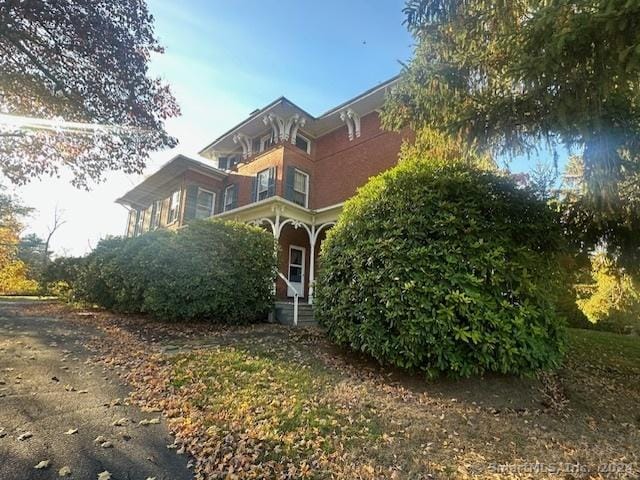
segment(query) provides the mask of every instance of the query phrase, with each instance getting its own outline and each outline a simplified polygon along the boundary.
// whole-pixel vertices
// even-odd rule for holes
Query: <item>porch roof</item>
[[[335,222],[342,210],[343,203],[333,205],[319,209],[311,209],[305,208],[279,196],[273,196],[266,199],[215,215],[215,218],[240,221],[245,222],[260,221],[262,219],[271,219],[277,215],[310,225],[320,225],[329,222]]]
[[[191,170],[210,176],[221,179],[229,175],[222,170],[218,169],[207,163],[181,155],[177,155],[163,165],[155,172],[147,177],[132,189],[116,200],[115,202],[123,205],[145,207],[159,189],[168,182],[174,179],[186,171]]]

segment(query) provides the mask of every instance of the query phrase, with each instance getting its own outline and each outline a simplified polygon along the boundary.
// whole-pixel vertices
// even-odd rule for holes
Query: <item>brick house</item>
[[[313,297],[313,285],[319,248],[328,228],[335,224],[345,201],[372,176],[396,164],[401,144],[406,134],[381,130],[379,114],[386,92],[398,81],[396,76],[315,118],[283,96],[263,108],[252,112],[248,118],[219,137],[199,152],[202,159],[198,160],[178,155],[116,201],[130,209],[126,235],[133,236],[158,228],[179,228],[192,219],[212,217],[253,223],[269,229],[280,244],[279,271],[288,281],[278,278],[276,284],[276,296],[281,300],[291,299],[296,292],[311,305]]]

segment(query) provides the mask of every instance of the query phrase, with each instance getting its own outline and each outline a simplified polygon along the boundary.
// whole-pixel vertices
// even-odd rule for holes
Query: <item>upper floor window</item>
[[[157,199],[152,205],[151,218],[150,229],[153,230],[159,228],[160,224],[161,215],[162,201]]]
[[[223,170],[227,170],[233,168],[238,162],[238,156],[236,155],[225,155],[227,156],[222,156],[218,157],[218,168]]]
[[[224,195],[224,200],[223,211],[231,210],[237,207],[237,189],[236,185],[230,185],[225,188]]]
[[[306,208],[308,207],[309,181],[309,175],[299,170],[295,169],[294,173],[293,192],[293,196],[292,200],[296,203]]]
[[[274,145],[273,137],[272,133],[264,136],[263,135],[260,139],[259,152],[263,152],[267,150],[272,146]]]
[[[271,167],[260,172],[256,175],[255,184],[255,196],[254,194],[255,201],[263,200],[275,194],[275,185],[276,167]]]
[[[295,143],[296,147],[304,151],[308,154],[312,153],[311,152],[311,144],[310,140],[302,135],[298,134],[297,133]]]
[[[200,219],[209,217],[213,214],[215,202],[215,193],[208,190],[202,188],[198,188],[196,203],[195,218]]]
[[[168,219],[167,222],[169,224],[174,222],[178,220],[179,215],[180,211],[181,197],[181,191],[177,190],[171,195],[169,205]]]

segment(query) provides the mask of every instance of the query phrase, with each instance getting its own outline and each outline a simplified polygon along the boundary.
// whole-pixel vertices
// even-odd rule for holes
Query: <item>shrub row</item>
[[[179,232],[157,231],[133,238],[109,238],[101,241],[94,250],[77,265],[72,263],[72,271],[67,280],[71,282],[75,298],[116,311],[132,313],[146,313],[163,320],[183,320],[202,319],[221,323],[240,324],[253,322],[265,318],[273,303],[273,282],[276,264],[273,237],[261,229],[240,223],[212,221],[195,221]]]
[[[418,160],[405,160],[396,167],[374,178],[346,203],[338,224],[329,232],[322,249],[322,263],[315,296],[316,316],[336,342],[368,354],[382,362],[434,376],[444,373],[454,376],[466,376],[488,372],[524,374],[556,365],[560,359],[563,342],[563,323],[555,312],[554,292],[559,278],[558,257],[562,237],[553,212],[528,191],[520,189],[508,178],[470,167]]]

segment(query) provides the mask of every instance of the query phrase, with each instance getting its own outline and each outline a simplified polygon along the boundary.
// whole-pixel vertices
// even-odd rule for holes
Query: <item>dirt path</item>
[[[187,468],[187,459],[166,447],[173,442],[159,413],[142,411],[125,403],[128,390],[113,373],[90,361],[84,345],[89,340],[100,335],[97,331],[53,318],[18,316],[19,310],[27,303],[0,301],[0,480],[55,479],[63,467],[68,467],[72,474],[66,478],[87,480],[96,479],[101,472],[110,471],[111,480],[145,480],[149,478],[172,480],[192,479],[192,474]],[[50,465],[42,470],[34,468],[39,462],[48,461]],[[152,424],[140,425],[141,420],[150,420]],[[104,437],[101,442],[94,441],[99,437]]]

